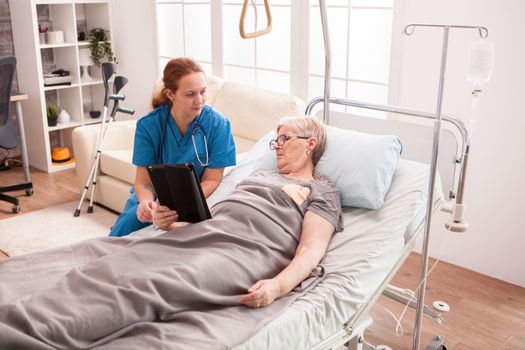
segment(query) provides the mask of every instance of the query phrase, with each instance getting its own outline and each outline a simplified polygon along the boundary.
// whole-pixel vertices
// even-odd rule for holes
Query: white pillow
[[[372,209],[379,209],[384,203],[384,199],[390,187],[395,170],[397,166],[402,148],[399,138],[392,135],[374,135],[327,126],[328,137],[326,150],[315,168],[317,172],[335,183],[340,192],[342,205]]]
[[[402,147],[399,139],[392,135],[377,135],[369,134],[327,126],[327,143],[325,151],[317,165],[315,171],[335,183],[340,192],[342,205],[372,209],[376,209],[382,206],[386,195],[390,187],[395,169],[399,160]],[[275,138],[276,134],[272,131],[263,136],[243,158],[236,167],[225,176],[219,187],[209,199],[212,204],[231,192],[239,182],[256,171],[277,169],[275,153],[268,148],[269,141]]]

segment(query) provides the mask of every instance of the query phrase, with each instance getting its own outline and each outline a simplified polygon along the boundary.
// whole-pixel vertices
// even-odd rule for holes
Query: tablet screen
[[[210,212],[194,167],[192,163],[177,163],[179,164],[156,165],[147,166],[148,173],[158,198],[160,204],[178,212],[179,217],[178,221],[189,222],[195,223],[207,219],[212,218]]]

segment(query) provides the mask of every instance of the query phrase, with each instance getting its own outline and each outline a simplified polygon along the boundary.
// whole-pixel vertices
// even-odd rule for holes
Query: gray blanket
[[[165,233],[156,237],[137,240],[108,238],[95,239],[65,247],[12,258],[0,263],[0,349],[102,348],[143,349],[226,349],[241,343],[278,315],[298,296],[316,283],[323,275],[321,268],[292,293],[263,308],[253,309],[238,304],[238,300],[252,284],[261,279],[272,278],[288,265],[293,257],[300,237],[302,218],[307,210],[311,210],[331,221],[338,230],[341,226],[339,197],[333,186],[324,180],[309,182],[292,181],[274,173],[262,173],[245,180],[226,200],[219,203],[212,209],[213,219]],[[303,190],[308,187],[309,196],[301,202],[282,184]]]

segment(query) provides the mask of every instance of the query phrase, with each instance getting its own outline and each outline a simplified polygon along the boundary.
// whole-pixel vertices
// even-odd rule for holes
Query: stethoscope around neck
[[[192,127],[191,134],[192,142],[196,158],[200,166],[204,167],[209,165],[209,157],[206,134],[201,124],[195,120],[191,124],[191,129]],[[166,133],[167,125],[169,121],[170,115],[170,108],[168,107],[162,130],[161,139],[158,155],[158,159],[159,163],[163,164],[163,147]],[[204,163],[201,159],[198,152],[195,140],[195,135],[198,131],[202,135],[204,143],[206,157]]]

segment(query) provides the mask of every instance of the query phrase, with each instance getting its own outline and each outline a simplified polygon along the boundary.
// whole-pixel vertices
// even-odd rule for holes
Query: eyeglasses
[[[284,134],[271,141],[270,140],[269,145],[270,149],[274,151],[277,146],[281,147],[288,141],[295,138],[298,139],[308,139],[311,137],[303,136],[291,136]]]

